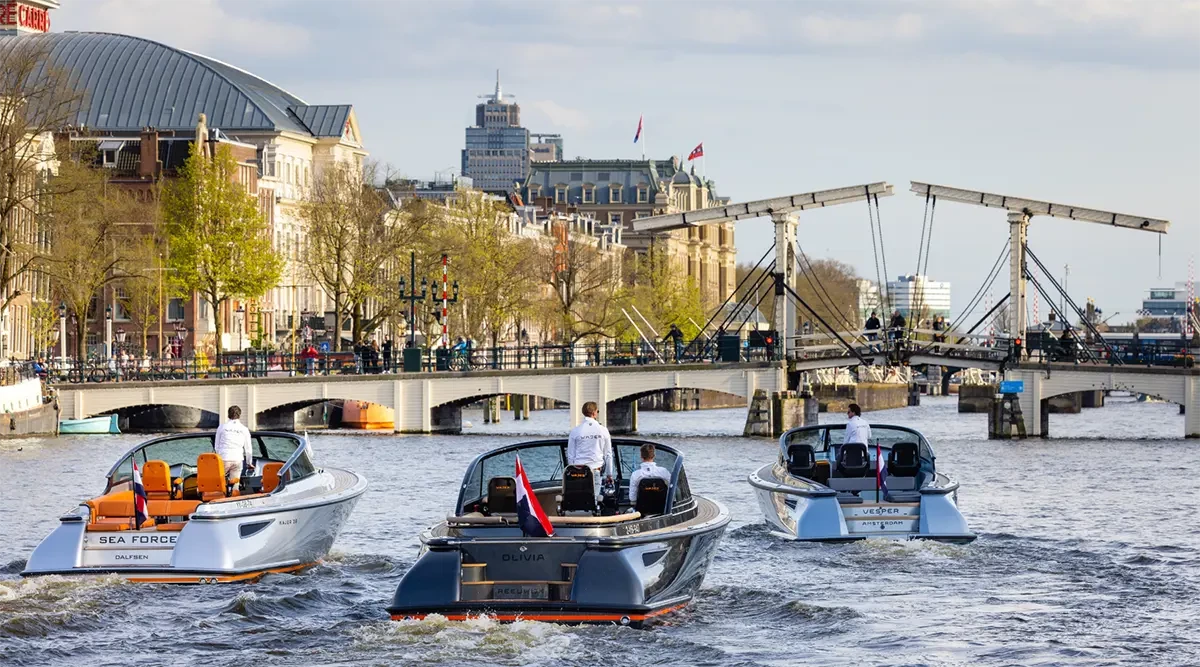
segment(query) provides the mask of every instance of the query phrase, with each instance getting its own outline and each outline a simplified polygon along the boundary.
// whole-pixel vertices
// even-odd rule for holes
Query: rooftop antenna
[[[496,80],[494,92],[491,94],[476,96],[481,99],[485,99],[492,102],[502,102],[506,96],[502,93],[502,89],[500,79],[500,70],[496,69]],[[515,96],[509,93],[508,98],[515,98]]]

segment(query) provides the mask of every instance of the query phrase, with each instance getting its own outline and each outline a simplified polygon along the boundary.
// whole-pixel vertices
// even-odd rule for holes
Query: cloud
[[[164,42],[172,46],[208,55],[218,52],[230,52],[249,57],[277,58],[304,52],[312,45],[309,28],[254,15],[256,10],[261,12],[266,6],[254,7],[253,3],[235,3],[218,0],[189,0],[185,2],[164,2],[160,0],[102,0],[91,2],[68,2],[52,17],[54,30],[81,30],[130,34]]]
[[[551,124],[558,127],[579,130],[587,129],[591,124],[589,117],[584,111],[563,106],[551,100],[535,100],[527,104],[548,118]]]

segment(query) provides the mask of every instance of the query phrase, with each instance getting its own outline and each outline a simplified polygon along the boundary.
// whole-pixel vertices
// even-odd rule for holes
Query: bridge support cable
[[[1006,241],[993,265],[977,291],[969,303],[965,311],[944,330],[943,335],[947,334],[962,324],[975,310],[983,296],[994,284],[1000,274],[1008,255],[1008,242]],[[926,353],[937,344],[935,340],[922,348],[917,354]],[[997,310],[993,307],[989,314]],[[961,343],[961,337],[956,344]],[[966,333],[972,333],[973,330]]]
[[[870,362],[859,352],[857,348],[849,343],[832,327],[810,306],[799,295],[790,285],[783,283],[782,286],[800,305],[811,313],[818,321],[823,326],[852,354],[864,365],[870,365]]]
[[[1035,290],[1045,299],[1052,312],[1063,318],[1064,325],[1069,322],[1065,314],[1054,302],[1047,291],[1042,286],[1040,282],[1032,273],[1027,271],[1025,277],[1026,281],[1034,286]],[[1068,325],[1066,330],[1070,333],[1072,338],[1077,342],[1089,360],[1096,361],[1101,361],[1091,350],[1087,345],[1085,340],[1079,334],[1077,328],[1073,328]],[[1029,349],[1028,340],[1025,348]],[[1039,331],[1039,335],[1045,331]]]
[[[701,333],[706,331],[728,303],[737,296],[738,292],[766,259],[775,249],[775,243],[771,245],[750,270],[738,283],[730,294],[715,310],[701,329]],[[771,268],[758,275],[755,286],[751,290],[756,290],[763,277],[771,274],[772,269]],[[732,315],[727,313],[725,318],[717,328],[720,329],[727,325]],[[685,355],[691,348],[695,343],[695,337],[684,350]],[[736,304],[741,305],[741,299],[737,299]],[[738,309],[733,309],[733,314]]]
[[[876,236],[876,225],[874,213],[872,209],[872,200],[868,195],[867,202],[868,216],[872,242],[873,255],[877,279],[877,288],[879,300],[878,306],[881,311],[886,308],[886,283],[883,278],[884,274],[880,274],[880,249],[877,245]],[[880,245],[882,242],[882,232],[880,228]],[[885,311],[884,317],[887,316]]]
[[[1085,311],[1078,306],[1035,254],[1025,244],[1024,251],[1026,256],[1033,260],[1035,264],[1042,272],[1059,293],[1063,300],[1072,307],[1082,323],[1103,346],[1110,356],[1121,363],[1119,357],[1111,346],[1088,319]],[[1064,318],[1064,325],[1069,326],[1069,321]],[[1060,318],[1064,314],[1059,312]]]
[[[752,308],[747,310],[746,315],[737,327],[737,331],[741,331],[741,329],[745,327],[748,322],[750,317],[771,292],[772,291],[764,291],[759,297]]]
[[[973,334],[976,330],[991,319],[1007,301],[1010,295],[1006,293],[1003,297],[969,329],[961,336],[957,339],[955,344],[961,344],[967,335]]]
[[[737,308],[732,309],[725,315],[717,329],[723,329],[736,320],[737,314],[743,304],[748,303],[753,296],[758,294],[758,290],[769,281],[774,282],[774,270],[775,264],[773,260],[758,277],[750,288],[746,299],[740,299],[736,302]],[[771,292],[771,290],[766,290],[760,295],[755,303],[755,309]],[[715,320],[715,316],[711,319]]]
[[[886,248],[883,235],[881,216],[881,211],[878,199],[878,195],[874,194],[871,198],[874,204],[876,225],[878,227],[879,239],[880,257],[882,262],[884,281],[881,286],[886,307],[890,310],[892,306],[890,295],[890,290],[888,290],[886,279],[889,274],[886,258]]]
[[[795,246],[796,253],[795,258],[800,272],[805,278],[820,302],[831,314],[835,315],[852,328],[857,329],[857,317],[851,318],[836,305],[834,298],[830,295],[819,277],[815,273],[811,262],[797,240]],[[862,338],[862,333],[858,332],[855,337],[857,341]]]

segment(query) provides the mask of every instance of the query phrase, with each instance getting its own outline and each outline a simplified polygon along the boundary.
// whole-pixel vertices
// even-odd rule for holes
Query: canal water
[[[960,505],[980,538],[970,546],[877,542],[838,546],[790,543],[767,533],[745,477],[776,454],[771,441],[740,439],[745,410],[640,414],[642,433],[685,451],[693,490],[719,499],[732,511],[732,522],[695,605],[648,628],[566,627],[527,622],[392,622],[384,611],[399,578],[417,557],[417,533],[450,511],[465,464],[485,449],[532,434],[562,434],[569,420],[564,411],[536,412],[529,421],[483,425],[480,412],[463,415],[472,425],[464,436],[407,437],[325,434],[313,436],[317,462],[363,471],[372,483],[327,561],[304,574],[270,576],[255,584],[194,587],[126,584],[113,577],[20,579],[25,557],[65,510],[98,490],[106,467],[139,438],[102,436],[0,441],[0,664],[9,665],[631,665],[1200,665],[1200,482],[1200,442],[1182,440],[1182,418],[1173,404],[1128,402],[1051,419],[1051,441],[989,442],[983,415],[958,415],[952,399],[925,399],[921,407],[867,414],[869,420],[917,426],[934,442],[939,468],[961,479]]]

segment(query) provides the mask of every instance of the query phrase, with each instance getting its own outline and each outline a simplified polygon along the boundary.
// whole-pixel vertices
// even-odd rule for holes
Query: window
[[[610,178],[610,172],[598,172],[597,181],[608,181]]]
[[[609,199],[610,203],[621,203],[621,186],[615,184],[610,186]]]
[[[619,212],[611,212],[609,215],[609,223],[613,225],[622,225],[622,214]]]
[[[570,180],[575,181],[583,181],[583,172],[571,172]]]
[[[557,187],[555,190],[555,203],[561,204],[562,203],[566,203],[567,199],[567,191],[565,187]]]
[[[591,186],[583,186],[583,203],[587,204],[591,204],[595,203],[595,188]]]
[[[648,203],[648,188],[644,185],[639,185],[637,189],[637,203]]]
[[[1175,299],[1175,290],[1150,290],[1150,299]]]
[[[634,217],[636,219],[641,219],[645,218],[650,217],[650,213],[646,211],[636,211]]]
[[[180,298],[171,298],[168,304],[167,313],[167,321],[182,321],[185,317],[183,300]]]

